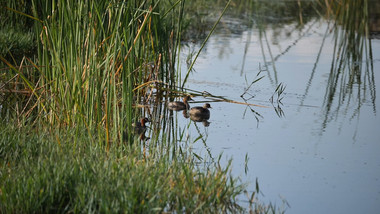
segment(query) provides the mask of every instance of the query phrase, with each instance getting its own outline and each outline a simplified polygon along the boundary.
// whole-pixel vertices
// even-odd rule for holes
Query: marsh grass
[[[33,28],[37,44],[36,60],[29,58],[23,58],[21,62],[11,61],[6,58],[1,58],[2,63],[9,68],[4,74],[4,80],[5,84],[1,85],[3,96],[1,113],[7,121],[14,117],[23,117],[32,118],[25,112],[34,113],[34,124],[40,123],[63,127],[72,126],[99,127],[104,128],[107,134],[107,142],[122,138],[121,130],[127,129],[131,131],[132,120],[136,120],[145,112],[138,106],[148,103],[152,97],[151,86],[155,87],[160,83],[165,83],[166,87],[176,83],[178,75],[174,69],[179,45],[182,8],[159,1],[116,1],[98,2],[76,1],[37,1],[32,1],[29,11],[33,14],[27,14],[23,11],[7,8],[10,11],[33,18],[34,22]],[[20,97],[18,92],[24,92],[29,94],[31,98],[23,98],[30,102],[18,103],[21,107],[8,112],[7,103],[14,103],[13,98]],[[157,87],[155,93],[161,88]]]
[[[11,28],[2,28],[0,31],[0,55],[4,56],[10,60],[14,59],[15,58],[21,58],[25,55],[31,55],[33,51],[35,51],[36,47],[34,39],[34,36],[32,32],[21,32],[17,29]]]
[[[80,130],[70,129],[65,132],[57,130],[50,134],[36,133],[33,129],[19,133],[17,129],[2,126],[0,134],[1,161],[0,210],[4,213],[31,213],[35,212],[44,213],[49,212],[62,213],[75,212],[106,213],[110,212],[137,213],[166,212],[206,212],[210,213],[241,210],[240,206],[236,203],[235,198],[243,189],[244,185],[236,185],[237,181],[230,174],[229,166],[223,169],[218,166],[214,167],[204,167],[189,163],[196,161],[190,156],[182,155],[178,152],[173,154],[164,148],[158,148],[151,150],[149,155],[144,156],[139,145],[134,145],[128,149],[124,147],[112,147],[109,153],[105,153],[103,149],[97,146],[89,136]]]
[[[30,12],[28,10],[30,1],[21,1],[17,0],[13,1],[6,1],[2,0],[0,6],[0,56],[2,56],[13,62],[15,60],[19,60],[25,55],[31,57],[36,50],[36,44],[34,35],[31,28],[33,26],[33,22],[31,19],[24,16],[19,13],[24,13],[23,14]],[[15,11],[20,12],[18,13],[14,12]]]

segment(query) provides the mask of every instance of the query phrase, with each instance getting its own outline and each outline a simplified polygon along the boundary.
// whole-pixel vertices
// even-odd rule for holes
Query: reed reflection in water
[[[270,106],[270,109],[254,107],[250,108],[232,104],[218,103],[214,104],[212,123],[208,128],[207,145],[214,156],[221,152],[233,157],[234,174],[242,175],[244,171],[244,153],[253,159],[249,166],[254,172],[248,172],[248,180],[252,181],[257,177],[261,180],[262,190],[270,202],[281,194],[291,204],[290,213],[339,213],[374,212],[379,209],[379,187],[380,155],[379,134],[376,130],[380,128],[376,95],[380,90],[375,87],[380,78],[375,71],[379,69],[380,43],[376,38],[376,13],[374,8],[379,8],[379,1],[338,1],[290,1],[277,3],[273,1],[245,1],[231,9],[204,49],[188,79],[187,88],[198,88],[234,100]],[[269,99],[280,83],[286,86],[278,111],[283,115],[280,119],[275,113],[277,105],[272,106]],[[198,50],[200,44],[189,45],[184,51],[183,64],[192,57],[189,52]],[[264,77],[251,85],[257,78],[257,73]],[[359,195],[354,194],[356,188],[361,190]]]

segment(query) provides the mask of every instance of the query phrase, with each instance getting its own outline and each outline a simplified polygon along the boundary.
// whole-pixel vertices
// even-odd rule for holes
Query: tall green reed
[[[37,55],[38,61],[26,60],[34,69],[24,82],[32,82],[33,86],[27,88],[36,94],[37,100],[34,109],[37,114],[36,121],[60,127],[73,126],[85,126],[89,128],[105,129],[107,142],[122,138],[122,130],[128,129],[127,134],[132,132],[131,122],[146,113],[144,109],[138,107],[146,104],[150,101],[153,88],[158,92],[161,85],[175,85],[179,77],[175,69],[175,65],[180,42],[181,22],[183,11],[183,0],[172,4],[164,1],[148,1],[144,0],[126,1],[113,0],[109,1],[76,1],[72,0],[50,1],[43,1],[35,0],[31,2],[33,14],[26,15],[35,19],[34,26],[35,36],[38,42]]]

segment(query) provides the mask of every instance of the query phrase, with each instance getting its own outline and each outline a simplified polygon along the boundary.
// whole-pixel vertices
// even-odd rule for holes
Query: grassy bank
[[[228,169],[196,167],[193,157],[177,153],[173,157],[171,152],[157,154],[160,149],[150,151],[149,155],[144,153],[139,144],[135,144],[130,147],[112,147],[109,152],[105,152],[85,133],[80,130],[70,129],[64,132],[57,130],[50,133],[43,131],[37,134],[34,130],[9,128],[2,126],[0,134],[0,165],[1,169],[0,186],[0,209],[2,213],[46,213],[50,212],[59,213],[78,212],[115,213],[120,212],[125,213],[180,212],[198,212],[215,213],[223,211],[238,211],[239,207],[234,199],[237,194],[241,193],[243,186],[237,185],[235,180],[230,176]]]

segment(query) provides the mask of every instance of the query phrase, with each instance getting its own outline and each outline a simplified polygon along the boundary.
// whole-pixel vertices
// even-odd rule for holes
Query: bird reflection
[[[202,124],[206,127],[208,127],[209,126],[211,122],[210,122],[207,120],[211,117],[210,116],[206,117],[204,117],[197,115],[191,115],[190,113],[190,119],[195,122],[202,122]]]

